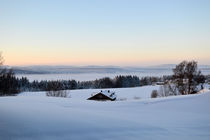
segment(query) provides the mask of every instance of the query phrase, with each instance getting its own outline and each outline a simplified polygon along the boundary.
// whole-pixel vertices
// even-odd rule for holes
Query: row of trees
[[[197,92],[197,88],[199,84],[205,83],[205,78],[198,69],[197,62],[193,61],[188,62],[184,61],[182,62],[173,69],[174,74],[172,76],[154,77],[144,77],[140,79],[139,77],[130,75],[126,76],[119,75],[112,79],[108,77],[103,78],[90,81],[83,81],[81,82],[73,80],[48,81],[35,81],[31,82],[26,78],[16,78],[14,74],[11,69],[7,69],[2,67],[4,61],[2,56],[0,53],[0,96],[9,95],[13,95],[21,91],[55,91],[75,89],[79,89],[100,88],[115,88],[134,87],[147,85],[151,85],[156,82],[160,82],[167,83],[161,91],[164,91],[164,95],[167,93],[171,95],[184,94],[182,95],[188,94],[192,94]]]
[[[63,90],[80,89],[99,88],[114,88],[131,87],[135,87],[140,86],[140,79],[136,76],[123,76],[119,75],[121,76],[116,76],[116,77],[112,79],[107,77],[90,81],[81,81],[83,82],[72,80],[65,80],[49,81],[43,80],[45,81],[37,81],[29,82],[27,78],[18,79],[19,81],[19,86],[22,92],[23,91],[27,90],[32,91],[40,91],[59,90]]]
[[[199,90],[203,89],[203,84],[205,81],[210,76],[205,76],[201,74],[201,71],[199,71],[197,66],[197,62],[193,61],[187,62],[188,61],[183,61],[173,69],[173,73],[174,73],[171,78],[171,80],[167,81],[164,85],[160,86],[159,90],[158,91],[156,90],[152,91],[151,96],[152,98],[169,96],[180,95],[184,95],[197,93]]]
[[[152,85],[155,82],[164,82],[170,80],[171,76],[157,77],[143,77],[140,79],[139,77],[130,75],[126,76],[119,75],[112,79],[112,78],[107,77],[90,81],[85,81],[67,80],[47,81],[46,80],[29,82],[27,78],[24,78],[18,79],[19,87],[21,91],[42,91],[59,90],[63,90],[82,89],[95,89],[100,88],[98,89],[109,88],[116,88],[135,87],[148,85]]]
[[[15,77],[15,76],[10,69],[9,71],[0,76],[0,89],[1,93],[7,94],[8,93],[16,93],[20,91],[40,91],[61,90],[65,90],[80,89],[109,88],[116,88],[135,87],[148,85],[152,85],[154,83],[159,82],[166,83],[169,88],[174,89],[174,86],[171,85],[176,85],[176,89],[178,89],[180,93],[186,94],[191,94],[191,93],[195,92],[196,85],[198,85],[198,83],[204,83],[204,81],[205,77],[201,75],[202,76],[194,76],[196,77],[193,81],[193,85],[191,85],[186,84],[187,79],[182,80],[175,78],[179,75],[168,76],[158,77],[143,77],[140,79],[139,77],[130,75],[126,76],[119,75],[112,79],[107,77],[90,81],[82,81],[68,80],[46,81],[47,80],[29,82],[29,80],[28,79],[24,77],[19,79]],[[186,93],[186,89],[190,86],[190,92]],[[184,91],[182,90],[185,89]]]

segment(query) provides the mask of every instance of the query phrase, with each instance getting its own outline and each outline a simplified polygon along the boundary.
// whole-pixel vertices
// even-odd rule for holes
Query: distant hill
[[[35,66],[5,66],[8,68],[12,68],[16,74],[51,74],[70,73],[78,73],[76,74],[83,73],[130,73],[134,72],[155,71],[170,71],[177,65],[173,64],[164,64],[162,65],[151,66],[143,67],[128,67],[110,66],[68,66],[64,66],[66,65],[60,66],[49,66],[45,65]],[[199,69],[201,69],[201,71],[209,71],[210,73],[210,65],[199,65]]]
[[[111,73],[124,72],[128,72],[128,70],[123,68],[118,67],[114,67],[98,66],[83,66],[79,67],[69,66],[29,66],[19,67],[15,66],[17,67],[12,67],[12,68],[16,74],[48,74],[65,73]]]

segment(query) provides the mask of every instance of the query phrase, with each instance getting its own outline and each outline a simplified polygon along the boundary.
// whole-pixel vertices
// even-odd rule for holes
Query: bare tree
[[[70,96],[66,90],[63,90],[63,88],[62,84],[58,81],[49,81],[47,87],[46,96],[57,97],[64,97],[65,98],[70,97]]]
[[[70,96],[66,90],[60,90],[56,91],[52,90],[50,91],[46,91],[46,96],[57,97],[62,97],[66,98],[70,97]]]
[[[193,61],[187,62],[188,61],[184,61],[179,64],[173,69],[174,74],[173,75],[173,83],[175,83],[176,87],[180,93],[184,95],[187,94],[191,94],[196,93],[197,87],[201,82],[199,79],[202,79],[204,77],[201,73],[201,71],[199,71],[197,66],[197,62]]]
[[[0,52],[0,66],[3,65],[4,60],[2,54],[2,52]]]
[[[0,74],[1,74],[3,70],[2,66],[4,62],[3,55],[2,57],[2,52],[0,52]]]
[[[180,94],[177,90],[176,85],[173,83],[169,83],[169,82],[165,84],[160,86],[158,92],[158,96],[160,97],[175,96]]]

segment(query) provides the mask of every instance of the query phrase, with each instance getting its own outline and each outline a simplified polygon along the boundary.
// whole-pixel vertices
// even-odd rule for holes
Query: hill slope
[[[167,139],[174,140],[205,140],[210,139],[210,112],[209,108],[210,104],[210,92],[194,95],[172,97],[155,99],[146,99],[109,102],[101,102],[84,100],[79,100],[79,97],[84,97],[81,95],[85,94],[85,90],[73,91],[77,92],[78,96],[73,94],[71,98],[61,98],[38,96],[25,96],[31,93],[26,93],[21,96],[13,97],[0,97],[0,109],[1,113],[0,118],[0,138],[6,140],[14,139],[17,140],[34,140],[38,139],[51,140],[79,140],[83,139],[100,140],[115,139],[124,140],[137,140],[141,139],[148,140],[169,140]],[[129,92],[133,95],[132,90],[137,93],[139,88],[133,88]],[[139,91],[142,91],[140,87]],[[144,94],[140,92],[139,94]]]

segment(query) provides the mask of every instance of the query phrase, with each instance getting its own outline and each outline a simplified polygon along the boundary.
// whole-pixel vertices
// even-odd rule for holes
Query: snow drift
[[[210,92],[208,91],[200,94],[184,96],[150,99],[149,89],[152,90],[152,86],[143,88],[115,89],[118,96],[127,98],[129,100],[123,101],[113,101],[102,102],[87,100],[85,99],[94,90],[80,90],[70,91],[72,96],[71,98],[62,98],[39,96],[44,94],[44,92],[34,93],[24,93],[20,96],[12,97],[0,97],[0,139],[5,140],[55,140],[84,140],[88,139],[95,140],[137,140],[141,139],[148,140],[181,140],[206,140],[210,139]],[[140,100],[133,100],[133,95],[141,97]]]

